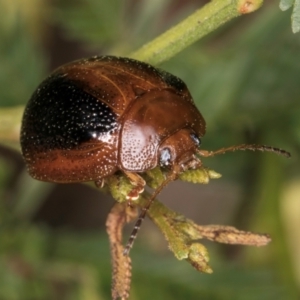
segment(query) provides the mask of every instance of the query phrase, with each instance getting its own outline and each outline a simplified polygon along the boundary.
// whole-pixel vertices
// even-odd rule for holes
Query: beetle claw
[[[144,191],[144,186],[137,186],[135,187],[130,191],[126,197],[126,199],[130,201],[134,201],[138,199],[140,194]]]
[[[130,181],[133,186],[134,186],[131,191],[127,194],[126,199],[130,201],[134,201],[138,199],[140,194],[144,191],[144,188],[146,184],[145,180],[139,175],[137,173],[125,172],[124,172],[127,177]]]
[[[96,187],[99,188],[103,188],[105,183],[105,182],[104,178],[101,178],[95,181],[95,183]]]

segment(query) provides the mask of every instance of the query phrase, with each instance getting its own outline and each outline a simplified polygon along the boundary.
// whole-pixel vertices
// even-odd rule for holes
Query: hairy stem
[[[143,45],[140,49],[130,54],[130,57],[156,65],[161,63],[169,59],[181,51],[220,26],[234,18],[243,14],[250,13],[258,9],[262,4],[263,0],[215,0],[210,2],[178,24],[147,44]]]

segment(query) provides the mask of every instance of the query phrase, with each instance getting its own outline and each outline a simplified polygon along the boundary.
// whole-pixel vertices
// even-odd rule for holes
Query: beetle
[[[97,186],[104,186],[106,178],[121,170],[132,184],[132,189],[127,196],[127,200],[136,200],[143,191],[146,184],[141,174],[158,166],[168,169],[166,180],[154,192],[147,205],[143,208],[125,251],[128,254],[143,219],[153,200],[166,184],[177,178],[179,174],[189,169],[196,169],[202,165],[198,155],[209,156],[239,149],[264,150],[288,155],[285,151],[272,147],[252,145],[240,145],[213,151],[200,150],[200,144],[206,130],[205,120],[195,105],[191,95],[183,81],[174,75],[143,62],[128,58],[111,56],[95,56],[90,58],[78,60],[62,66],[57,69],[39,85],[26,106],[23,117],[21,129],[21,148],[29,173],[33,178],[44,181],[64,183],[94,181]]]
[[[74,182],[94,181],[100,186],[104,179],[119,170],[123,171],[135,187],[128,197],[134,200],[143,189],[146,182],[137,174],[161,165],[189,165],[197,163],[194,154],[205,131],[205,121],[193,102],[185,84],[178,78],[166,72],[157,69],[145,63],[127,58],[108,56],[100,56],[76,61],[59,68],[40,84],[28,103],[24,113],[21,132],[21,147],[30,175],[38,180],[63,183]]]

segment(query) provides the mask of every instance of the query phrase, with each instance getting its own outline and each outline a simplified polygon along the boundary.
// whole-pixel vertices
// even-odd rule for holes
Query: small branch
[[[212,274],[212,270],[208,264],[209,257],[206,248],[195,240],[202,238],[199,234],[195,224],[181,215],[169,209],[157,200],[152,204],[148,212],[149,216],[160,229],[168,242],[170,250],[174,253],[175,257],[180,260],[186,260],[195,268],[199,271]],[[127,204],[126,197],[132,186],[127,177],[120,175],[107,177],[106,183],[109,190],[115,200],[126,207]],[[214,179],[221,176],[214,171],[203,167],[196,170],[189,170],[184,173],[180,175],[186,181],[206,184],[210,179]],[[147,174],[143,174],[148,186],[156,189],[164,179],[164,173],[160,168],[156,168],[147,172]],[[146,190],[140,196],[138,200],[134,201],[134,204],[144,208],[147,205],[150,195]],[[113,243],[112,254],[119,253],[123,247],[119,242]],[[119,260],[119,254],[112,258],[114,262]],[[118,224],[115,217],[115,225],[109,227],[117,228]],[[117,236],[117,234],[109,233],[112,246],[111,236]],[[194,239],[195,233],[198,237]],[[119,249],[116,250],[116,244]],[[118,277],[114,276],[114,280]]]
[[[271,240],[269,236],[265,234],[258,234],[250,232],[242,231],[230,226],[216,225],[212,225],[202,226],[195,223],[191,220],[182,215],[171,210],[158,201],[155,201],[150,208],[148,214],[151,219],[159,228],[168,242],[170,249],[178,260],[186,260],[195,268],[199,271],[207,273],[212,273],[212,270],[208,264],[209,260],[208,252],[204,246],[198,242],[202,239],[208,239],[215,242],[230,244],[254,246],[266,246]],[[139,199],[140,205],[147,203],[147,197],[145,193]]]
[[[205,226],[195,225],[195,228],[197,228],[201,237],[212,241],[221,243],[230,244],[241,245],[254,246],[258,247],[267,245],[271,240],[270,236],[267,234],[258,234],[250,232],[244,231],[239,230],[234,227],[230,226],[218,225],[207,225]]]
[[[124,248],[122,244],[122,231],[125,224],[129,222],[133,219],[137,217],[137,210],[130,207],[125,203],[117,203],[113,207],[108,215],[106,223],[107,232],[109,237],[111,252],[113,280],[112,281],[112,299],[128,299],[129,295],[130,286],[131,280],[131,260],[129,256],[124,256],[123,254]]]
[[[138,60],[144,61],[154,65],[157,65],[169,59],[198,40],[230,20],[243,14],[250,13],[258,9],[262,4],[264,0],[215,0],[210,2],[181,22],[158,37],[131,54],[129,56]]]

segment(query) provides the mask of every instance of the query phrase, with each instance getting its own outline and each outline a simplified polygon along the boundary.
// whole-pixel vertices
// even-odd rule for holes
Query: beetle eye
[[[192,132],[191,137],[197,146],[200,146],[201,145],[201,141],[200,138],[193,133]]]
[[[169,149],[170,148],[165,148],[161,150],[160,157],[160,165],[162,166],[166,166],[170,165],[171,159],[171,153]]]

